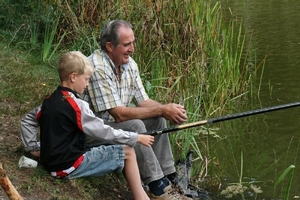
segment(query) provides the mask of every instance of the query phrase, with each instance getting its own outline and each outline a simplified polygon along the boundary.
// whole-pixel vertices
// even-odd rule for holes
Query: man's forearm
[[[158,104],[154,106],[148,106],[128,107],[121,107],[115,108],[110,111],[111,114],[114,118],[116,122],[120,122],[129,120],[134,119],[146,119],[155,117],[159,117],[163,115],[163,106],[160,104]]]
[[[110,112],[110,113],[114,118],[116,122],[122,122],[127,120],[136,119],[145,119],[157,117],[163,117],[165,118],[173,124],[181,124],[185,122],[186,122],[187,118],[186,112],[183,105],[173,103],[165,104],[161,104],[153,100],[149,99],[148,100],[141,103],[136,107],[126,107],[122,106],[114,108],[108,111]]]

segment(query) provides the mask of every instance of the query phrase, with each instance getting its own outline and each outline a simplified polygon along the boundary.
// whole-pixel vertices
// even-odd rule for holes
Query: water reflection
[[[299,99],[300,88],[295,85],[297,82],[297,74],[300,74],[300,59],[298,59],[300,47],[300,28],[300,2],[296,0],[288,1],[276,1],[272,0],[266,1],[255,0],[249,1],[243,1],[223,0],[221,3],[226,15],[230,15],[230,10],[234,16],[243,17],[243,24],[247,34],[253,33],[253,40],[255,44],[258,61],[264,58],[268,54],[266,65],[263,78],[263,92],[270,90],[268,85],[269,81],[273,87],[272,93],[273,99],[285,100],[288,102]]]
[[[214,154],[222,155],[220,162],[231,162],[226,177],[225,185],[229,183],[238,183],[241,173],[244,181],[251,180],[263,190],[263,193],[257,195],[250,190],[238,199],[283,199],[283,195],[286,189],[289,173],[284,182],[274,189],[274,184],[279,177],[290,165],[294,164],[296,169],[290,194],[290,199],[300,195],[300,185],[298,180],[300,173],[298,169],[300,162],[297,158],[299,153],[300,135],[300,107],[297,107],[284,110],[258,115],[223,123],[217,126],[221,127],[222,133],[228,135],[226,140],[222,141],[224,148]],[[298,58],[300,51],[300,11],[300,1],[296,0],[286,0],[282,1],[268,0],[243,0],[239,1],[233,0],[221,0],[221,5],[224,10],[224,14],[228,17],[232,15],[243,19],[243,25],[247,35],[251,35],[254,45],[258,63],[268,54],[261,81],[259,74],[256,81],[261,84],[261,89],[258,96],[254,95],[249,104],[248,110],[290,103],[299,101],[300,90],[298,78],[300,74],[300,59]],[[243,173],[240,172],[243,163]]]

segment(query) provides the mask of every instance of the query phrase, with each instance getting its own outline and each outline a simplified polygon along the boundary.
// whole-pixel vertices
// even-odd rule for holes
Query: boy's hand
[[[138,139],[137,141],[141,144],[145,145],[145,146],[149,147],[153,144],[154,140],[154,136],[141,134],[138,134]]]

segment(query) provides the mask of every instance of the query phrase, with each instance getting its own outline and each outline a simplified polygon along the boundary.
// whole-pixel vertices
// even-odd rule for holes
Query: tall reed
[[[45,61],[51,59],[52,55],[53,56],[60,45],[60,44],[67,33],[68,32],[64,32],[57,41],[55,37],[56,35],[57,37],[57,31],[60,20],[60,14],[57,14],[57,18],[53,21],[53,18],[47,20],[45,26],[44,39],[42,55],[42,60]],[[48,18],[50,18],[50,12],[47,17]]]

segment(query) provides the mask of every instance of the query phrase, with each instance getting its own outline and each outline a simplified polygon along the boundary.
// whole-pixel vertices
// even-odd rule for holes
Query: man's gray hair
[[[106,46],[105,46],[107,42],[111,42],[115,48],[119,43],[119,39],[120,39],[119,33],[118,31],[120,27],[123,27],[132,29],[132,25],[128,22],[124,20],[112,20],[114,21],[110,21],[104,25],[104,26],[101,33],[100,44],[102,50],[106,50]]]

